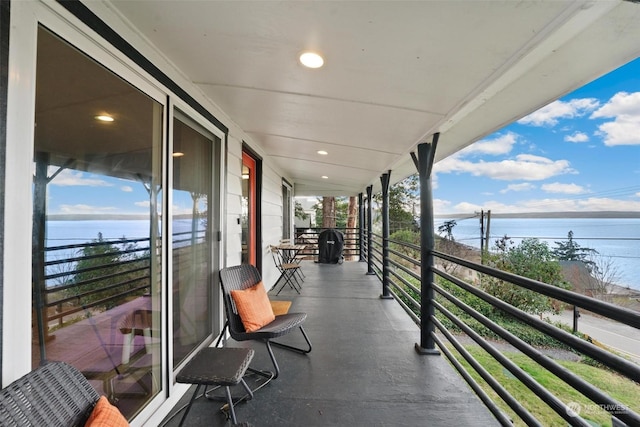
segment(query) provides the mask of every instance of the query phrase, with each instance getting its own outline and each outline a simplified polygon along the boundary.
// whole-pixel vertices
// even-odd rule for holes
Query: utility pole
[[[490,227],[491,211],[492,210],[488,210],[487,213],[486,219],[485,240],[485,249],[484,247],[485,252],[488,252],[489,246]]]
[[[482,250],[484,247],[484,210],[481,210],[480,215],[480,249]]]
[[[484,210],[481,210],[480,215],[480,249],[484,251],[488,251],[489,246],[490,226],[490,222],[491,212],[492,211],[488,210],[486,216]],[[485,225],[485,217],[486,219],[486,228]]]

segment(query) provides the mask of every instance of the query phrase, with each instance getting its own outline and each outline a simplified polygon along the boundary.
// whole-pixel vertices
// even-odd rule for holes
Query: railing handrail
[[[523,340],[459,299],[446,289],[434,282],[429,285],[435,292],[454,306],[474,319],[590,400],[597,403],[616,418],[616,425],[640,425],[640,415],[586,380],[554,361],[534,346]],[[532,315],[441,269],[435,263],[430,268],[434,273],[461,289],[576,351],[601,363],[633,381],[640,384],[640,366],[622,357]],[[495,278],[559,301],[576,306],[640,330],[640,314],[630,309],[592,298],[575,292],[438,251],[434,249],[427,254],[433,257]],[[390,293],[417,324],[421,326],[420,314],[425,312],[421,304],[409,293],[420,294],[420,289],[412,284],[407,278],[420,281],[420,260],[401,252],[402,247],[421,252],[421,247],[411,243],[390,239],[383,239],[381,235],[372,233],[372,248],[365,247],[370,257],[376,261],[374,273],[383,282],[382,269],[388,267],[390,274],[388,278]],[[442,304],[434,299],[429,302],[437,312],[443,315],[478,344],[542,400],[570,425],[589,426],[586,420],[569,412],[565,403],[531,377],[497,350],[472,328]],[[533,416],[478,364],[437,317],[434,313],[430,318],[435,326],[511,409],[528,425],[541,425]],[[512,425],[502,412],[466,371],[436,333],[432,331],[430,336],[496,417],[504,425]],[[383,246],[388,256],[384,259],[380,256],[383,252]],[[616,412],[615,408],[625,408],[621,413]],[[394,249],[390,244],[399,246]],[[422,259],[429,258],[423,254]]]
[[[599,300],[564,289],[531,279],[474,262],[433,250],[433,254],[439,258],[451,261],[479,272],[498,278],[558,300],[581,307],[593,312],[636,328],[640,329],[640,313],[637,313],[632,310]]]

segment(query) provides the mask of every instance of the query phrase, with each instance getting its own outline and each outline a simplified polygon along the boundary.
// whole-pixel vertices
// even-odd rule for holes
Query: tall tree
[[[347,227],[345,239],[345,251],[348,253],[352,253],[356,246],[356,235],[357,231],[355,229],[357,222],[357,211],[358,207],[357,200],[355,196],[349,197],[348,210],[347,220],[346,227]]]
[[[558,241],[554,242],[556,246],[552,251],[552,253],[558,260],[567,261],[580,261],[584,263],[589,271],[593,271],[596,266],[594,261],[589,257],[591,257],[599,252],[595,249],[582,247],[573,239],[573,231],[568,231],[568,240],[564,241]]]
[[[325,196],[322,200],[322,228],[336,228],[336,202],[335,197],[329,197]]]

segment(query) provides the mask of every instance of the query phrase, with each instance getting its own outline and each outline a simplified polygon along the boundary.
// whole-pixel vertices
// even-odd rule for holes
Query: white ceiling
[[[435,161],[441,159],[640,55],[640,4],[627,1],[482,1],[478,0],[424,1],[149,1],[113,0],[110,4],[244,130],[254,143],[259,144],[283,175],[294,183],[296,195],[356,195],[372,184],[379,189],[380,175],[390,169],[393,182],[416,172],[410,154],[419,143],[430,141],[434,133],[441,132]],[[325,66],[318,70],[305,69],[296,60],[303,50],[314,50],[324,54]],[[318,150],[328,151],[328,156],[317,155]]]

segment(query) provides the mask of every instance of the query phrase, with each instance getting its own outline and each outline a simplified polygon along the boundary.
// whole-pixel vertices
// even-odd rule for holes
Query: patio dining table
[[[283,263],[289,263],[294,262],[298,263],[300,262],[295,260],[301,250],[305,249],[306,245],[294,244],[280,244],[275,247],[281,252],[283,259]]]

